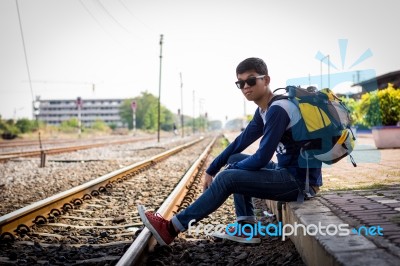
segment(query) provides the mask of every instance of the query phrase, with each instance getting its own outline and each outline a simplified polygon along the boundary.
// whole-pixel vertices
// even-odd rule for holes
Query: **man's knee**
[[[233,173],[231,172],[235,170],[228,170],[230,169],[226,170],[225,170],[218,173],[215,178],[213,182],[214,183],[221,189],[223,188],[227,188],[230,184],[232,177],[231,179],[232,174]]]

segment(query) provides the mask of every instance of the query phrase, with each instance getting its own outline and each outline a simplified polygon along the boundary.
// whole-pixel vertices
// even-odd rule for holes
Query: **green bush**
[[[400,90],[394,88],[392,84],[388,84],[388,87],[385,89],[364,94],[361,99],[360,105],[357,111],[357,115],[361,118],[361,123],[369,127],[376,126],[385,126],[396,125],[400,120]]]
[[[77,118],[75,117],[68,120],[63,121],[60,125],[59,128],[60,131],[66,133],[71,133],[75,132],[78,128],[79,126],[79,122]],[[82,129],[83,131],[83,128]]]
[[[17,137],[21,133],[17,126],[15,125],[13,120],[11,118],[10,120],[4,121],[5,120],[0,120],[0,134],[3,139],[13,139]]]
[[[35,130],[36,130],[37,126],[35,121],[33,120],[31,120],[24,118],[17,120],[16,124],[15,124],[18,129],[19,129],[21,133],[26,133],[31,132]]]
[[[358,100],[352,99],[354,98],[341,97],[342,102],[343,102],[350,112],[351,122],[352,125],[358,125],[360,124],[362,119],[360,118],[358,110],[360,105],[360,101]]]
[[[108,126],[113,130],[115,130],[117,128],[117,124],[113,123],[112,123]]]
[[[110,130],[110,128],[104,121],[100,120],[96,120],[91,126],[91,128],[97,131],[105,132]]]

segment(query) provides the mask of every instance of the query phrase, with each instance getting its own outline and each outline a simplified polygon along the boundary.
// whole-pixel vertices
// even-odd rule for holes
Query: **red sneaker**
[[[256,244],[261,243],[260,235],[256,233],[258,232],[254,232],[249,228],[248,227],[244,228],[241,227],[239,228],[232,226],[228,229],[229,234],[225,231],[226,232],[220,233],[214,233],[213,236],[217,238],[226,239],[237,242],[251,244]]]
[[[155,213],[150,211],[146,211],[145,207],[142,205],[138,205],[138,211],[140,216],[143,223],[152,233],[155,238],[160,245],[168,245],[174,240],[175,236],[171,235],[169,231],[168,232],[168,227],[170,222],[162,217],[159,213]]]

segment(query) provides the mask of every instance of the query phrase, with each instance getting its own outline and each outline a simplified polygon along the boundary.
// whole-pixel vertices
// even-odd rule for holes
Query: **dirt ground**
[[[350,161],[349,156],[330,166],[324,165],[322,170],[323,176],[323,185],[320,192],[338,190],[370,189],[383,188],[389,185],[400,184],[400,149],[377,149],[374,143],[372,134],[358,134],[354,151],[353,150],[352,155],[358,167],[354,167]],[[258,146],[258,141],[243,152],[250,154],[254,153]],[[239,133],[229,132],[226,135],[231,142]],[[276,161],[275,156],[271,159]]]
[[[322,191],[357,189],[371,189],[383,187],[387,185],[400,184],[400,149],[377,149],[371,134],[358,134],[355,149],[352,154],[358,167],[354,167],[348,158],[344,159],[333,165],[323,168],[323,180],[324,184],[321,188]]]

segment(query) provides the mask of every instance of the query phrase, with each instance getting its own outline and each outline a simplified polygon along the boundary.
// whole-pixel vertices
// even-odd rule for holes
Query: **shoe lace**
[[[168,222],[161,214],[157,213],[151,213],[153,214],[152,217],[156,220],[163,223],[167,223]]]

